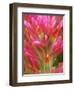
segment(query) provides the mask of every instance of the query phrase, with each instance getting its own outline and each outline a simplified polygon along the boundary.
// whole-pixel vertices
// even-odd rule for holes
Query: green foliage
[[[62,62],[63,62],[63,54],[60,55],[58,55],[55,59],[54,57],[53,66],[57,68],[59,63]]]

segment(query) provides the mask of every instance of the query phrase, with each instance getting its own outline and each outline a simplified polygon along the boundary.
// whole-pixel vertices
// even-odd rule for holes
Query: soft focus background
[[[50,85],[33,86],[19,87],[13,87],[9,86],[8,82],[9,84],[9,3],[15,2],[30,3],[38,3],[43,4],[41,3],[46,4],[61,5],[72,5],[73,7],[73,11],[74,11],[74,0],[0,0],[0,90],[37,90],[41,89],[44,90],[60,90],[58,89],[62,90],[66,90],[64,89],[69,90],[73,90],[74,88],[74,81],[73,79],[73,83],[69,84],[64,84]],[[74,16],[74,12],[73,12],[73,16]],[[73,17],[73,21],[74,23],[74,19]],[[74,27],[74,24],[73,25]],[[73,37],[74,39],[74,36]],[[73,67],[74,69],[74,66]]]

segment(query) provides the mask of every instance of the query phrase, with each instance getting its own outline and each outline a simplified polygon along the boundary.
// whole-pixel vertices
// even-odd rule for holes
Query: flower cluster
[[[59,15],[45,15],[29,14],[24,14],[24,23],[23,21],[24,25],[24,73],[29,74],[48,73],[62,73],[63,71],[63,16]]]

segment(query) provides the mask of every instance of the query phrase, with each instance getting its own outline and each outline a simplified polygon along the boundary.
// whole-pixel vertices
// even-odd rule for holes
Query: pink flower
[[[44,66],[45,68],[47,63],[48,64],[49,64],[50,67],[50,65],[49,61],[53,59],[54,55],[57,56],[63,53],[63,38],[62,40],[63,34],[62,35],[63,31],[63,16],[55,15],[45,15],[29,14],[24,14],[24,61],[26,65],[27,63],[29,68],[27,69],[32,69],[28,71],[32,71],[33,69],[33,74],[35,70],[35,73],[39,71],[40,72],[45,72],[43,68]],[[60,72],[60,70],[62,70],[60,65],[56,70],[56,72]],[[26,66],[25,64],[25,68],[27,68]],[[49,69],[48,67],[48,72],[49,70]],[[44,63],[46,62],[46,64]]]
[[[63,41],[61,37],[62,36],[59,36],[54,43],[53,43],[51,48],[52,52],[56,54],[57,55],[61,54],[63,51]]]

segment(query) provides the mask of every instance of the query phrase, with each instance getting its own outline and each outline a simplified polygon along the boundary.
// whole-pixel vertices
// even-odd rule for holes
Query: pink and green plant
[[[63,73],[63,16],[61,15],[44,15],[28,14],[24,14],[24,23],[23,21],[24,25],[24,73],[27,74],[32,74],[49,73]]]

